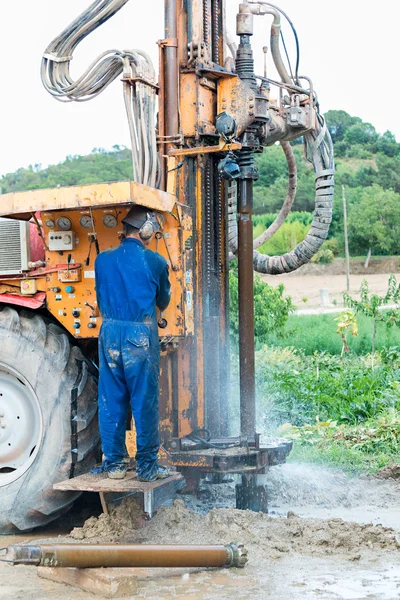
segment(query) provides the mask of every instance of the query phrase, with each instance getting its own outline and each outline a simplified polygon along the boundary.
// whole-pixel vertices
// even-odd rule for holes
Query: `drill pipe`
[[[165,98],[165,135],[169,138],[176,138],[179,133],[179,122],[178,113],[179,101],[178,97],[179,83],[178,61],[177,50],[175,43],[177,36],[177,4],[176,0],[165,0],[165,33],[166,39],[170,41],[172,45],[167,45],[164,50],[164,56],[165,60],[164,64],[165,84],[164,96]]]
[[[127,545],[111,544],[107,545],[81,544],[48,544],[20,546],[11,544],[7,549],[6,555],[0,559],[13,565],[22,564],[37,566],[56,567],[94,568],[109,567],[244,567],[247,561],[247,552],[242,545],[233,543],[228,545],[207,546],[185,545]]]
[[[239,200],[238,205],[238,270],[239,302],[239,348],[240,370],[240,412],[241,436],[254,437],[256,416],[255,409],[255,353],[254,330],[254,286],[253,263],[253,227],[252,223],[253,183],[252,179],[240,179],[238,183]]]

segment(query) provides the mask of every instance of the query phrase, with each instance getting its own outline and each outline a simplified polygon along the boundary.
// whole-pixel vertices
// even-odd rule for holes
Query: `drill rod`
[[[253,267],[253,233],[252,216],[253,194],[253,179],[244,178],[238,180],[238,284],[239,306],[239,351],[240,373],[240,413],[241,435],[251,437],[255,434],[255,355],[254,330],[254,290]]]
[[[233,543],[228,545],[205,546],[191,545],[126,545],[112,544],[106,545],[98,544],[48,544],[19,546],[10,544],[5,555],[0,560],[14,564],[22,564],[36,566],[90,568],[114,567],[244,567],[247,561],[247,552],[242,545]]]

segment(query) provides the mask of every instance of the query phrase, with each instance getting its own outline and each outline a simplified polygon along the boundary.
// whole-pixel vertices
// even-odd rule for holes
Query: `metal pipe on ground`
[[[35,566],[88,568],[115,567],[186,567],[244,567],[247,561],[247,550],[240,543],[232,543],[228,545],[203,546],[189,545],[127,545],[111,544],[107,545],[87,544],[51,544],[29,545],[11,545],[6,549],[6,553],[0,560],[15,565],[22,564]]]

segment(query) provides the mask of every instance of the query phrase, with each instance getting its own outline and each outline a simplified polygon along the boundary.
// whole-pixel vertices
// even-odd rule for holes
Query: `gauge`
[[[46,228],[47,227],[51,229],[54,228],[55,222],[54,224],[54,220],[49,219],[45,221]]]
[[[103,217],[103,223],[106,227],[111,228],[112,228],[116,227],[118,223],[117,219],[114,215],[110,214],[108,214]]]
[[[91,216],[82,216],[80,220],[80,222],[81,226],[87,229],[93,228],[93,220]]]
[[[72,224],[70,219],[68,217],[62,216],[57,221],[57,225],[59,229],[64,230],[66,231],[71,229]]]

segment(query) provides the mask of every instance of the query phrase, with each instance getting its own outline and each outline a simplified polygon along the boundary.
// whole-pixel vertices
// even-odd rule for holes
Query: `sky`
[[[122,85],[118,79],[100,96],[86,103],[59,103],[44,90],[40,78],[41,57],[46,47],[75,17],[89,6],[89,0],[0,0],[0,175],[31,165],[46,165],[61,162],[67,155],[86,154],[96,147],[110,149],[114,144],[130,145],[122,95]],[[300,73],[311,77],[319,97],[322,112],[332,109],[341,109],[374,125],[380,134],[389,129],[400,139],[400,114],[397,107],[400,89],[397,73],[400,3],[395,0],[382,0],[378,3],[367,0],[306,0],[274,0],[293,20],[299,36],[301,52]],[[163,0],[131,0],[120,12],[85,39],[76,49],[71,66],[72,77],[77,78],[95,57],[107,49],[137,48],[147,51],[157,65],[157,40],[163,37]],[[262,46],[269,45],[270,16],[256,17],[256,27],[253,42],[257,71],[261,72],[263,63]],[[227,0],[228,27],[234,33],[238,0]],[[290,29],[285,25],[283,29],[293,63],[295,59]],[[276,76],[269,59],[268,72],[271,77]]]

